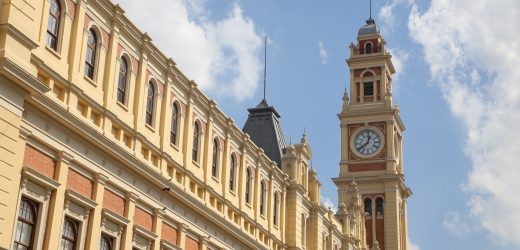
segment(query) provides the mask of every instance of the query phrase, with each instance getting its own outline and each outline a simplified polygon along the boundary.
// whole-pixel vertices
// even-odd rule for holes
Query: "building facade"
[[[316,172],[308,165],[313,153],[304,134],[299,143],[286,145],[281,132],[278,112],[264,100],[251,112],[243,131],[203,93],[176,66],[174,60],[161,53],[148,36],[129,21],[120,7],[109,0],[1,0],[0,8],[0,249],[300,249],[368,249],[373,236],[379,240],[378,226],[365,226],[370,220],[362,207],[369,191],[385,198],[385,234],[407,224],[395,218],[406,196],[402,191],[403,184],[398,177],[403,172],[398,157],[384,158],[391,177],[385,190],[386,182],[371,183],[371,171],[364,177],[352,172],[347,158],[342,158],[341,173],[338,179],[340,206],[336,214],[320,203],[320,184]],[[351,110],[366,105],[362,101],[346,103],[341,116],[343,133],[350,126]],[[378,119],[397,119],[397,110],[388,107],[386,95]],[[383,241],[389,249],[395,249],[393,235]],[[398,127],[394,135],[399,136],[402,128]],[[347,180],[353,175],[357,176],[355,182]],[[390,192],[390,184],[397,188]],[[397,120],[392,126],[401,126]]]

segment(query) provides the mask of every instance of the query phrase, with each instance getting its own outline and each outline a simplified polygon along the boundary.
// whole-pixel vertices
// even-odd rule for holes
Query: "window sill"
[[[199,168],[200,168],[199,162],[195,160],[192,160],[193,165],[194,165]]]
[[[229,193],[232,194],[234,196],[236,196],[236,194],[235,190],[231,190],[230,188]]]
[[[46,46],[45,45],[45,49],[49,52],[56,57],[56,58],[61,60],[61,56],[58,52],[53,49]]]
[[[249,208],[251,209],[252,208],[250,203],[246,202],[245,205]]]
[[[117,103],[120,107],[126,111],[128,111],[128,107],[124,104],[118,101],[117,102]]]
[[[155,132],[155,130],[152,126],[145,122],[145,127],[146,127],[152,131],[153,132]]]
[[[212,176],[212,179],[218,183],[221,181],[217,178],[219,177],[213,176]]]
[[[179,149],[177,145],[173,143],[170,142],[170,146],[172,147],[177,151],[179,151]]]
[[[84,75],[84,79],[91,84],[96,87],[98,86],[96,82],[94,80],[89,77],[88,76]]]

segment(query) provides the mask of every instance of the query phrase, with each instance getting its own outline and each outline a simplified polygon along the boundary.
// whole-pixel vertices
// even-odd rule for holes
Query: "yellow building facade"
[[[320,203],[320,184],[315,171],[308,165],[313,153],[304,134],[299,143],[286,145],[279,133],[278,113],[263,100],[258,107],[250,109],[250,123],[242,130],[176,66],[174,60],[161,53],[148,36],[129,21],[120,7],[109,0],[1,0],[0,8],[0,249],[300,249],[369,249],[364,204],[366,185],[365,179],[347,180],[351,176],[342,164],[338,180],[340,206],[336,214]],[[265,147],[258,138],[266,133],[255,119],[259,116],[268,116],[275,129],[278,146],[274,148]],[[391,196],[406,199],[400,192],[386,194],[385,206]],[[399,163],[388,163],[388,167],[398,169]]]

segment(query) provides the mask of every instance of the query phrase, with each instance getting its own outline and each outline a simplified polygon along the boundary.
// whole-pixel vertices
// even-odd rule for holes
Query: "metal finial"
[[[372,0],[368,0],[370,1],[369,15],[369,19],[372,19],[371,15],[372,11]]]
[[[263,98],[265,101],[266,97],[266,80],[267,62],[267,36],[265,36],[264,39],[264,87]]]

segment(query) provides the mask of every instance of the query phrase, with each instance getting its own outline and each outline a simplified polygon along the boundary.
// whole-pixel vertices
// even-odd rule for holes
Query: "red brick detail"
[[[372,229],[372,218],[370,217],[366,217],[365,222],[366,235],[366,239],[368,246],[372,247],[373,243],[373,239],[372,234],[373,236]]]
[[[110,39],[110,37],[109,33],[102,29],[101,30],[102,35],[103,39],[102,42],[104,47],[107,48],[108,48]]]
[[[120,196],[109,190],[105,189],[104,195],[103,198],[103,208],[109,209],[110,210],[120,215],[124,216],[125,202],[124,198]]]
[[[76,6],[74,2],[71,0],[67,0],[67,5],[69,14],[71,15],[74,20],[75,14]]]
[[[92,199],[93,186],[93,182],[84,176],[74,170],[70,169],[69,168],[67,179],[67,189],[73,190],[74,191],[90,199]]]
[[[379,244],[380,248],[381,249],[385,249],[384,232],[384,219],[382,218],[377,218],[376,221],[376,238]]]
[[[123,46],[120,44],[118,44],[117,51],[117,57],[120,58],[124,49],[123,50]]]
[[[132,62],[132,69],[135,74],[137,74],[139,63],[139,61],[135,58],[133,57],[131,58]]]
[[[85,15],[84,26],[86,28],[88,28],[90,23],[92,19],[87,15]]]
[[[174,99],[175,95],[174,97],[174,92],[171,92],[171,102],[170,104],[172,107],[175,101],[175,97]]]
[[[159,83],[157,83],[159,90],[159,96],[162,96],[164,99],[165,95],[164,88],[163,84]]]
[[[359,43],[359,48],[360,54],[365,54],[364,48],[365,50],[365,45],[367,42],[371,42],[372,44],[372,53],[376,53],[379,52],[379,46],[378,39],[376,38],[374,39],[360,40]]]
[[[368,68],[360,69],[355,69],[354,72],[354,77],[359,78],[364,71],[368,69],[372,70],[375,74],[377,76],[381,75],[381,68],[379,67],[372,67]],[[368,77],[372,76],[371,71],[369,74],[368,72],[364,74],[363,77]]]
[[[386,168],[386,163],[382,162],[384,163],[376,163],[358,164],[349,164],[349,172],[355,172],[368,171],[372,171],[385,170]]]
[[[47,177],[53,179],[55,170],[56,161],[50,157],[42,153],[31,146],[26,145],[25,149],[24,156],[23,166],[26,166]]]
[[[152,231],[153,219],[153,215],[138,207],[136,207],[134,217],[134,223],[150,231]]]
[[[161,239],[165,240],[175,245],[179,244],[178,243],[178,230],[168,224],[164,223],[162,224],[161,235]]]
[[[185,242],[185,250],[198,250],[199,248],[199,242],[196,240],[188,236],[187,235]]]

